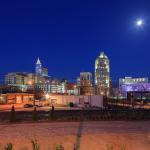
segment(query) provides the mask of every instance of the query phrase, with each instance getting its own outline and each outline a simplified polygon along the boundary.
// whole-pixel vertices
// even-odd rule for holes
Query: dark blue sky
[[[104,51],[108,56],[110,60],[111,70],[111,75],[114,81],[120,77],[129,76],[150,76],[150,25],[150,1],[140,0],[141,1],[135,0],[99,0],[95,1],[81,0],[46,0],[37,1],[27,0],[9,1],[5,0],[0,2],[0,73],[2,74],[14,71],[23,71],[34,72],[34,63],[39,56],[44,66],[48,67],[50,75],[58,77],[65,77],[69,79],[74,79],[79,75],[80,71],[90,71],[94,74],[94,66],[95,60],[101,51]],[[135,22],[138,17],[144,19],[144,23],[143,27],[139,29],[135,26]]]

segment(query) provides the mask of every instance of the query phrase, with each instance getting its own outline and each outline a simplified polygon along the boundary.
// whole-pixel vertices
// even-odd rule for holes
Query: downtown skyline
[[[149,49],[150,45],[149,40],[150,35],[149,32],[149,27],[148,18],[150,2],[146,1],[139,2],[131,0],[133,1],[123,2],[115,1],[114,3],[110,1],[106,2],[98,2],[94,1],[90,3],[84,1],[80,2],[78,1],[72,4],[67,1],[58,6],[56,2],[50,2],[46,1],[42,2],[36,1],[17,2],[10,5],[6,2],[2,2],[1,6],[1,12],[0,39],[1,43],[0,45],[1,53],[0,57],[1,63],[0,62],[1,73],[5,74],[9,72],[34,72],[34,67],[35,61],[39,56],[45,68],[46,66],[49,70],[49,75],[61,78],[75,79],[78,76],[79,72],[89,71],[94,74],[94,66],[96,57],[100,54],[101,51],[104,51],[110,60],[110,74],[113,80],[117,80],[121,77],[129,76],[138,77],[150,76],[149,63]],[[134,22],[137,18],[142,16],[145,20],[143,28],[139,29],[135,27]]]
[[[0,1],[0,140],[0,149],[3,150],[149,150],[150,146],[150,65],[149,59],[150,53],[150,0],[13,0]]]

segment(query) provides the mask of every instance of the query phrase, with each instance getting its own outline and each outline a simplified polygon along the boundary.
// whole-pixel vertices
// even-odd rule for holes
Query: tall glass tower
[[[42,64],[39,58],[38,57],[36,64],[36,69],[35,67],[36,75],[42,75]]]
[[[98,56],[95,62],[95,84],[97,88],[97,94],[103,95],[105,96],[109,96],[110,84],[110,68],[109,61],[108,57],[103,53],[105,52],[101,52],[100,55],[101,56]]]

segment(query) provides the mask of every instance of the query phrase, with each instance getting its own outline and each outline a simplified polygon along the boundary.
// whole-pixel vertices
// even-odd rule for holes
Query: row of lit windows
[[[141,82],[144,81],[142,82],[147,81],[145,78],[138,78],[136,79],[122,79],[122,82]]]

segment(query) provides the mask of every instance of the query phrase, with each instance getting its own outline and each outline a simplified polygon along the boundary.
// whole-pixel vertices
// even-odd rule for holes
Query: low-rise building
[[[148,82],[148,78],[138,78],[127,77],[119,79],[119,87],[120,95],[124,97],[127,97],[127,93],[129,92],[138,91],[150,91],[150,84]]]
[[[34,95],[33,94],[25,93],[7,93],[5,94],[0,94],[0,104],[16,104],[29,103],[29,101],[33,101],[34,99]]]
[[[49,96],[47,96],[46,103],[50,105],[59,106],[68,106],[71,102],[72,104],[73,102],[74,106],[85,107],[103,107],[103,96],[95,95],[78,95],[80,96],[72,95],[63,95],[53,94],[49,94]]]

